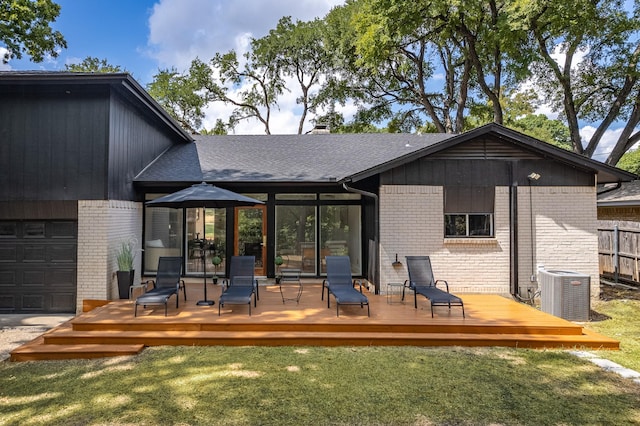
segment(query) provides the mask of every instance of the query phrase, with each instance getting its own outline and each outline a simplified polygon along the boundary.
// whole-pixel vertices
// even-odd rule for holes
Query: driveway
[[[48,330],[74,317],[74,315],[68,314],[45,315],[41,314],[0,314],[0,362],[8,359],[11,351],[17,347],[36,338]]]

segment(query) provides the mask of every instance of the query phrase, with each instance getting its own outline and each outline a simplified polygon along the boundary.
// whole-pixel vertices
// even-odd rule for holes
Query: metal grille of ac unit
[[[572,321],[588,321],[590,310],[590,276],[571,271],[549,270],[539,270],[539,280],[541,296],[541,311]]]

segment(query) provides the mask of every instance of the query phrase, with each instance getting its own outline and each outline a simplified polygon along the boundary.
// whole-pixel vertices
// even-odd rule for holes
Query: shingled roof
[[[137,176],[136,182],[153,185],[169,182],[188,182],[283,183],[323,184],[323,183],[360,180],[417,159],[489,134],[508,143],[515,143],[537,153],[542,157],[553,158],[570,166],[595,171],[599,183],[629,181],[634,179],[635,175],[577,154],[564,150],[496,124],[492,123],[459,135],[447,134],[322,134],[300,135],[253,135],[195,136],[195,142],[175,146],[164,154]]]
[[[320,134],[298,135],[253,135],[195,136],[195,142],[173,147],[136,177],[136,182],[194,182],[198,181],[217,182],[258,182],[262,183],[291,182],[317,183],[338,182],[352,175],[377,167],[455,136],[450,134]]]

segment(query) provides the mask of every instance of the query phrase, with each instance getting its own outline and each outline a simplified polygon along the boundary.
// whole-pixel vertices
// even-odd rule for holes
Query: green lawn
[[[596,321],[585,324],[587,327],[599,333],[620,341],[620,351],[597,351],[599,356],[613,361],[626,367],[640,372],[640,300],[626,299],[622,298],[617,300],[612,300],[605,302],[601,301],[597,302],[593,305],[593,309],[599,313],[611,318],[604,321]]]
[[[258,347],[165,347],[148,349],[136,357],[98,360],[21,363],[0,363],[0,425],[134,424],[337,425],[523,424],[619,425],[640,423],[640,386],[565,352],[493,348],[489,349],[385,347],[332,348]]]

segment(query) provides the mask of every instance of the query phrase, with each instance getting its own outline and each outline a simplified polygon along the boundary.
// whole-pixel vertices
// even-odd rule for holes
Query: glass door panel
[[[211,275],[215,272],[221,274],[225,269],[225,252],[224,254],[226,235],[226,209],[213,209],[191,208],[186,210],[186,229],[187,233],[186,244],[186,255],[187,259],[186,266],[186,273],[193,274],[202,274],[204,269],[203,262],[207,262],[206,267],[207,275]],[[222,258],[222,263],[216,269],[212,262],[212,258],[217,255]]]
[[[292,268],[299,269],[305,274],[316,274],[316,206],[308,206],[282,205],[284,206],[276,206],[276,235],[275,254],[282,257],[284,262],[281,268]]]
[[[354,205],[327,205],[320,208],[320,245],[321,273],[326,273],[326,264],[323,258],[328,255],[350,256],[352,275],[362,275],[361,242],[361,211],[360,206]]]
[[[266,276],[266,206],[256,206],[254,207],[237,207],[235,210],[235,223],[236,225],[235,234],[234,255],[242,255],[255,256],[255,274],[259,276]]]

